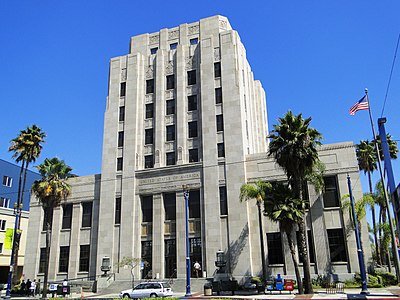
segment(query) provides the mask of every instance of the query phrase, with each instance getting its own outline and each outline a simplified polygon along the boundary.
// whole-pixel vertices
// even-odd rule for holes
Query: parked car
[[[172,289],[168,283],[164,282],[143,282],[138,285],[132,289],[121,291],[118,298],[130,298],[134,299],[138,298],[161,297],[172,297],[173,293]]]

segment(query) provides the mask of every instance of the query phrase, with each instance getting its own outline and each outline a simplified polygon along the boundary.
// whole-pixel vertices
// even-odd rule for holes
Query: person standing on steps
[[[197,260],[194,265],[195,272],[196,274],[196,278],[200,277],[199,276],[199,272],[201,271],[201,266]]]

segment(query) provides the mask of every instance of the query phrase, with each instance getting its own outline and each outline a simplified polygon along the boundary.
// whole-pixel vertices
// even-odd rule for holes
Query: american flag
[[[363,98],[362,98],[357,102],[350,108],[349,113],[351,115],[355,115],[356,112],[360,110],[368,110],[369,108],[369,104],[368,99],[366,94]]]

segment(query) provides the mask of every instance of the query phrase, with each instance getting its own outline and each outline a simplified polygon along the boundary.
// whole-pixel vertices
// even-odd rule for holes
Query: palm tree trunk
[[[287,236],[289,247],[292,258],[293,264],[294,266],[297,283],[298,289],[299,294],[304,294],[304,291],[303,284],[299,269],[299,265],[297,259],[297,257],[293,241],[292,236],[292,230],[288,231],[285,231],[285,232]]]
[[[373,226],[373,231],[375,246],[376,255],[377,261],[378,263],[382,264],[382,260],[380,252],[380,248],[378,244],[377,232],[376,227],[377,229],[376,222],[375,209],[375,205],[371,205],[372,218]],[[369,170],[368,172],[369,188],[371,196],[373,193],[372,182],[371,173]]]
[[[313,290],[311,282],[311,277],[310,266],[307,247],[306,240],[307,233],[306,232],[305,219],[304,217],[302,221],[298,223],[300,235],[300,247],[299,247],[302,259],[303,259],[303,265],[304,283],[303,281],[304,287],[304,292],[307,294],[312,294]]]
[[[47,299],[47,291],[48,279],[49,265],[50,253],[51,241],[52,221],[51,214],[52,210],[50,206],[45,208],[46,220],[46,254],[45,252],[46,258],[45,262],[44,279],[43,284],[42,299]]]
[[[264,243],[263,226],[261,208],[261,204],[257,201],[258,214],[259,224],[259,228],[261,253],[262,271],[263,283],[264,285],[267,278],[266,271],[266,269],[265,252]]]

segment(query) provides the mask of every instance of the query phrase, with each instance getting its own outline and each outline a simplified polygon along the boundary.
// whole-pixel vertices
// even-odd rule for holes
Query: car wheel
[[[157,296],[157,294],[153,293],[151,294],[150,295],[151,298],[156,298]]]
[[[123,298],[130,298],[129,294],[125,294],[124,293]]]

